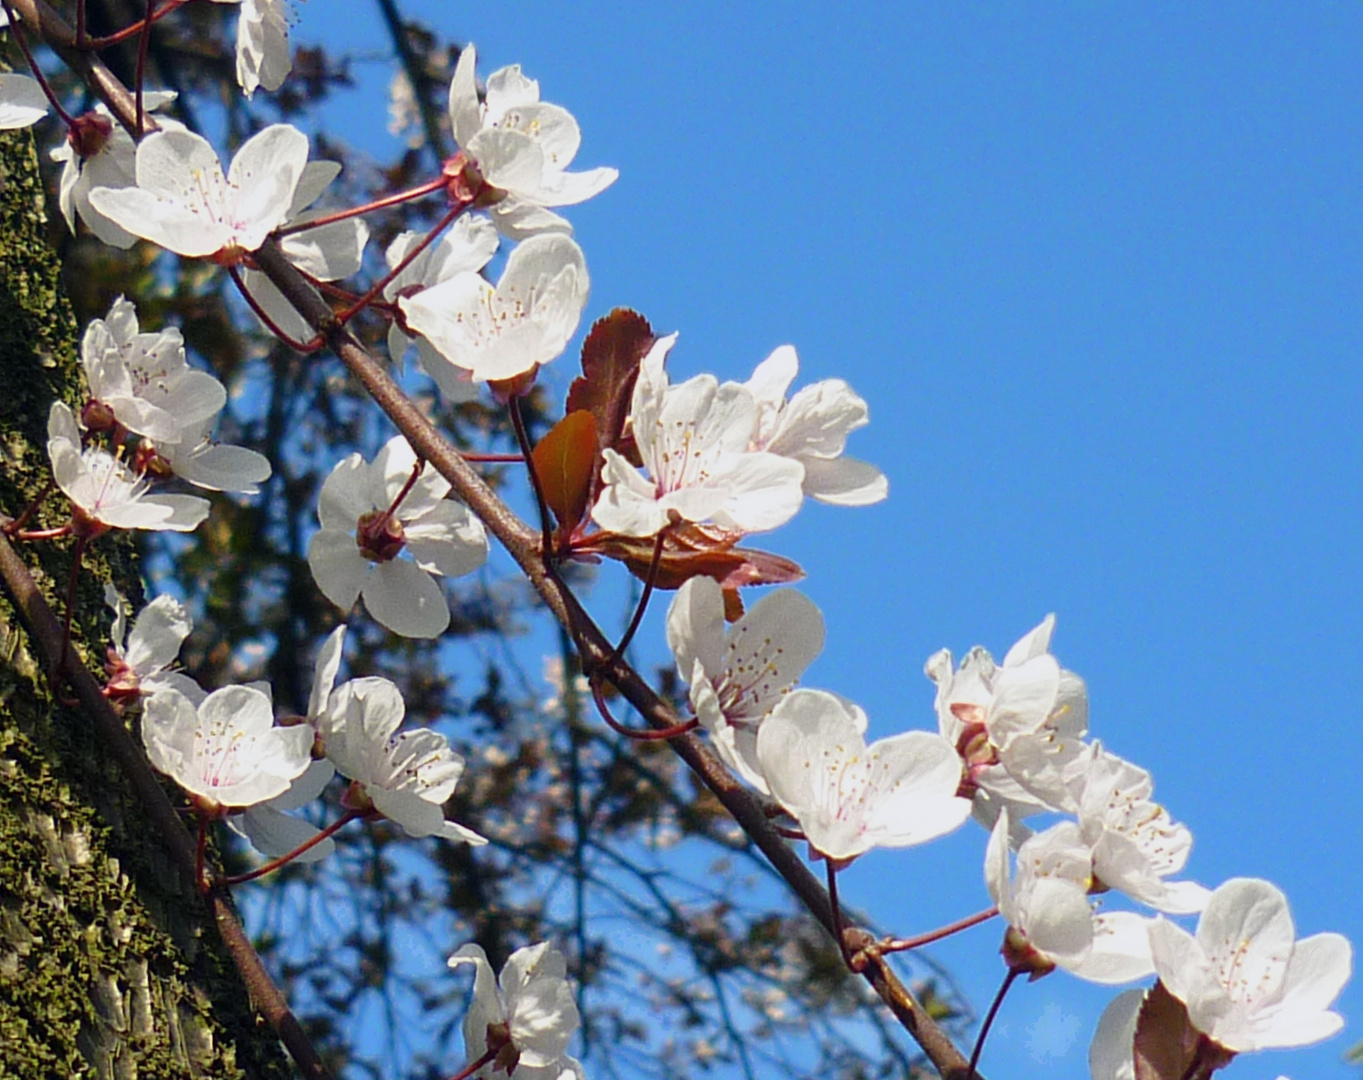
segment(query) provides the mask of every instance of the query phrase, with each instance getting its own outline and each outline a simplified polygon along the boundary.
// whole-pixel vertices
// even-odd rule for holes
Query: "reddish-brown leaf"
[[[704,536],[699,529],[690,527],[668,534],[659,560],[655,584],[658,589],[675,590],[692,577],[709,576],[728,591],[746,586],[785,583],[802,579],[806,575],[799,565],[786,558],[770,553],[733,546],[733,540],[704,542]],[[576,546],[577,553],[600,555],[623,562],[630,571],[642,580],[647,579],[653,559],[655,543],[652,539],[600,533],[591,536],[589,544]]]
[[[546,501],[558,524],[560,534],[566,538],[578,526],[587,512],[593,479],[597,471],[598,459],[596,422],[591,412],[579,410],[568,413],[542,438],[533,451],[532,458]]]
[[[1147,995],[1140,1011],[1134,1041],[1133,1055],[1136,1080],[1179,1080],[1190,1075],[1204,1077],[1227,1064],[1235,1055],[1214,1043],[1192,1026],[1185,1005],[1171,994],[1160,981]]]
[[[600,448],[619,448],[641,362],[656,340],[649,323],[641,314],[625,308],[616,308],[594,324],[583,345],[581,362],[583,374],[572,382],[565,407],[567,411],[589,410],[595,418]]]

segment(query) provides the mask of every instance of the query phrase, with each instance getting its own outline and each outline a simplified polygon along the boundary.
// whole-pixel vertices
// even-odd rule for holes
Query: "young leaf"
[[[1191,1024],[1185,1005],[1171,994],[1162,983],[1157,982],[1141,1007],[1134,1040],[1133,1055],[1136,1080],[1182,1080],[1188,1076],[1204,1077],[1228,1063],[1235,1055],[1210,1041]]]
[[[560,536],[567,537],[575,530],[587,512],[592,483],[599,459],[596,422],[591,412],[580,410],[569,412],[537,444],[532,454],[532,460],[548,505],[558,523]]]
[[[642,315],[625,308],[617,308],[594,324],[582,346],[582,375],[573,381],[565,407],[567,412],[589,410],[595,418],[599,447],[619,450],[641,361],[653,345],[655,338],[649,323]]]

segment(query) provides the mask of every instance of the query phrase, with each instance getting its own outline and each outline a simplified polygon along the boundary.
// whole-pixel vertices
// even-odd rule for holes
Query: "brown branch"
[[[653,728],[672,728],[684,722],[616,652],[574,595],[543,560],[539,533],[520,519],[483,480],[402,391],[380,362],[371,356],[271,241],[256,254],[257,264],[305,320],[315,328],[423,458],[429,461],[510,553],[552,613],[580,646],[583,672],[608,679]],[[800,857],[773,828],[759,799],[738,781],[697,736],[681,734],[669,743],[709,788],[778,871],[803,904],[834,935],[835,927],[828,894]],[[969,1075],[967,1059],[910,993],[884,957],[872,956],[862,974],[947,1080],[963,1080]]]

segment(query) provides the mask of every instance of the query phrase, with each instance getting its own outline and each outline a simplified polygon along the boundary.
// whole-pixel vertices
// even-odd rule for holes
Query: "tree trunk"
[[[16,614],[9,594],[0,590],[0,1076],[26,1080],[45,1078],[282,1077],[290,1073],[274,1032],[257,1017],[200,899],[184,884],[122,771],[113,765],[88,717],[55,701],[41,655]],[[44,198],[30,132],[0,134],[0,454],[0,510],[16,517],[49,481],[45,420],[54,399],[78,407],[81,389],[77,329],[59,282],[59,265],[45,238]],[[86,556],[76,592],[72,646],[95,671],[103,663],[110,619],[102,597],[103,581],[112,580],[130,598],[142,595],[131,543],[127,536],[111,534],[95,542]],[[62,540],[17,544],[53,609],[63,615],[72,541]],[[57,492],[32,527],[60,525],[67,515],[66,499]]]

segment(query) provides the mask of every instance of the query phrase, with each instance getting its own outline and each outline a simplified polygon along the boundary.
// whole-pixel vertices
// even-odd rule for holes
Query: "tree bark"
[[[87,715],[56,700],[41,657],[6,592],[0,592],[0,1076],[20,1078],[284,1077],[291,1073],[273,1030],[260,1020],[200,898],[186,885],[123,772],[112,763]],[[45,239],[44,197],[30,132],[0,134],[0,511],[17,517],[49,481],[45,422],[52,402],[61,399],[78,409],[81,395],[77,328],[61,287],[58,261]],[[142,595],[131,539],[111,533],[90,546],[77,585],[71,646],[94,671],[103,664],[111,618],[103,601],[103,583],[110,580],[130,598]],[[73,542],[63,540],[17,544],[54,611],[63,614]],[[32,527],[60,525],[68,514],[64,495],[50,496]]]

